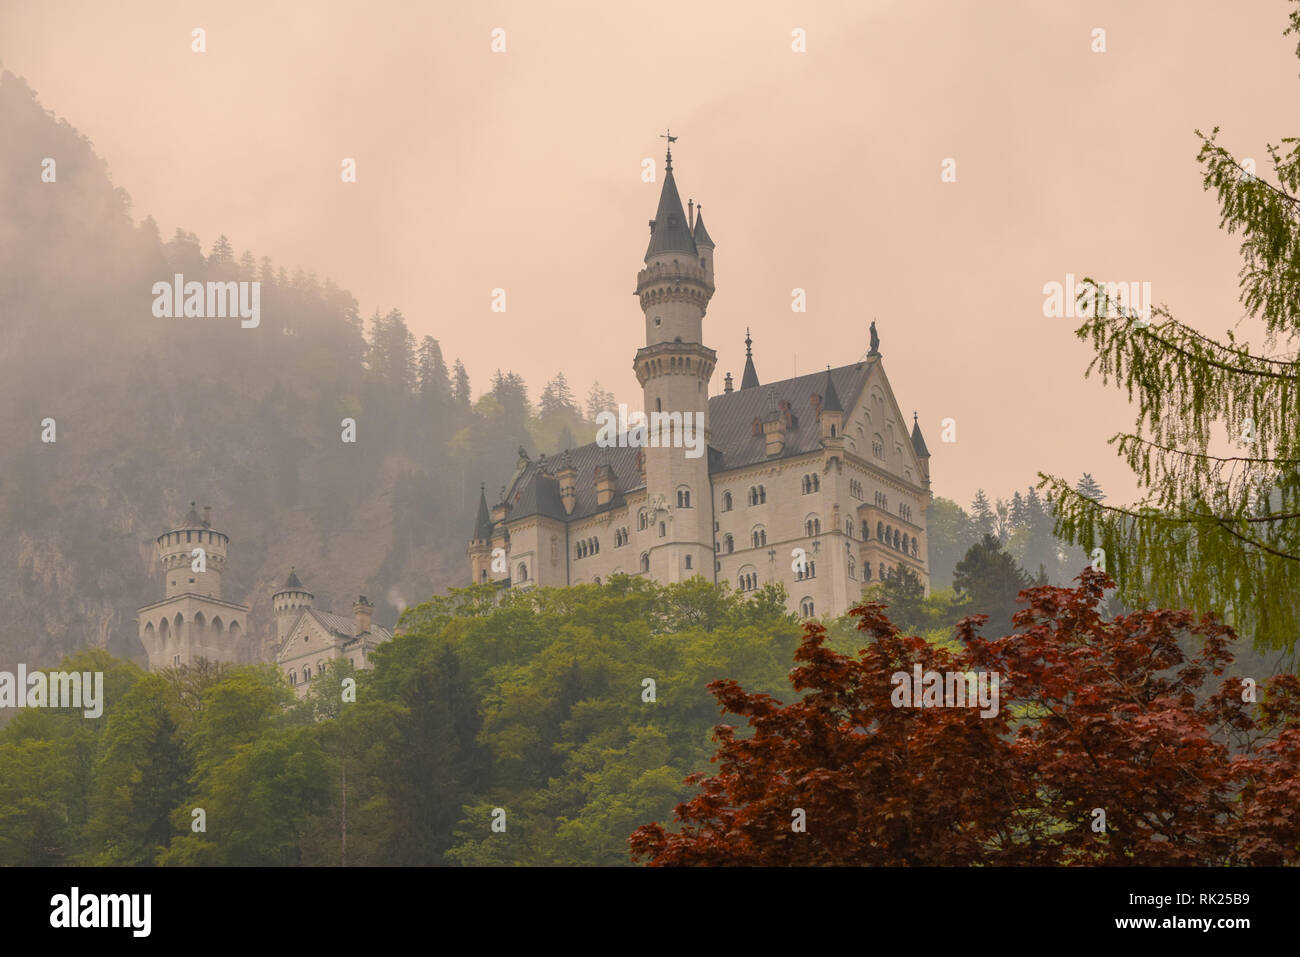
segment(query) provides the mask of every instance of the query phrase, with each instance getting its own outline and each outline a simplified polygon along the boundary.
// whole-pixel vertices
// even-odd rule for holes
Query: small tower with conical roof
[[[480,500],[473,530],[467,551],[471,566],[472,583],[483,583],[493,580],[491,568],[491,543],[493,523],[489,512],[485,494],[485,484],[480,485]]]
[[[271,650],[270,660],[274,660],[274,656],[285,641],[297,619],[303,612],[311,609],[315,596],[306,589],[296,574],[296,569],[292,567],[289,575],[283,587],[272,595],[273,612],[276,625],[274,649]]]
[[[746,350],[746,361],[742,377],[740,388],[745,389],[759,386],[759,382],[753,360],[752,353],[752,341],[749,328],[747,327],[745,340]]]
[[[699,218],[692,229],[682,205],[674,176],[670,144],[666,159],[665,174],[642,270],[638,273],[636,292],[645,318],[645,346],[636,352],[633,366],[643,391],[645,412],[650,421],[649,447],[643,449],[648,503],[657,511],[653,527],[664,530],[648,544],[649,577],[664,583],[679,582],[699,574],[714,580],[713,496],[708,467],[708,407],[709,385],[717,354],[702,343],[702,321],[714,291],[713,266],[714,243]],[[683,431],[688,421],[696,448],[688,455]]]

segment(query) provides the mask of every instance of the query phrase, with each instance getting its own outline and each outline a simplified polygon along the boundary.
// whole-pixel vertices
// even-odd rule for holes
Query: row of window
[[[304,665],[302,671],[301,675],[303,683],[307,683],[311,680],[312,674],[312,669],[311,665]],[[299,682],[299,674],[296,669],[291,669],[288,673],[289,681],[291,685],[297,685]],[[325,663],[323,659],[317,661],[316,668],[316,674],[323,674],[325,670]],[[354,666],[354,658],[349,657],[349,664]]]
[[[806,495],[818,492],[820,488],[819,474],[814,473],[803,475],[801,483],[802,493]]]

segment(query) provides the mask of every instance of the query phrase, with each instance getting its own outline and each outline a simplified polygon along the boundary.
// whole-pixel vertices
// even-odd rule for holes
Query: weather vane
[[[670,127],[665,134],[661,134],[659,138],[664,138],[668,141],[666,167],[667,171],[671,171],[671,144],[677,141],[678,137],[671,135]]]

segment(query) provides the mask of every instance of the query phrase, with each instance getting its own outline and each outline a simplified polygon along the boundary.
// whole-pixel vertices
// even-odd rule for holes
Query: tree
[[[1095,283],[1090,286],[1097,305],[1075,334],[1090,341],[1096,354],[1088,368],[1137,398],[1139,409],[1134,431],[1116,434],[1111,440],[1136,476],[1144,497],[1129,507],[1104,505],[1051,475],[1039,475],[1058,508],[1058,533],[1088,550],[1101,546],[1126,602],[1225,610],[1236,626],[1253,631],[1257,639],[1277,647],[1292,647],[1300,628],[1300,482],[1300,419],[1294,413],[1300,366],[1293,358],[1300,332],[1300,144],[1293,138],[1267,148],[1273,183],[1217,143],[1218,127],[1208,135],[1198,132],[1204,189],[1215,189],[1221,212],[1220,227],[1241,235],[1240,299],[1249,314],[1263,323],[1265,349],[1257,351],[1228,331],[1220,342],[1179,321],[1163,306],[1150,309],[1151,316],[1133,316]],[[1300,33],[1300,10],[1292,10],[1286,34]],[[1234,448],[1214,455],[1225,429]]]
[[[437,402],[445,401],[451,394],[451,386],[440,346],[437,340],[429,335],[422,339],[417,360],[417,384],[420,395],[426,399]]]
[[[954,588],[967,608],[980,610],[987,615],[991,631],[1000,632],[1010,628],[1019,593],[1030,585],[1030,578],[1001,546],[993,535],[987,533],[981,540],[972,546],[956,567],[953,578]]]
[[[461,360],[457,358],[453,365],[453,372],[452,395],[455,402],[459,405],[468,408],[471,402],[471,393],[469,376]]]
[[[1101,502],[1106,498],[1105,494],[1099,485],[1093,478],[1090,473],[1085,472],[1076,484],[1075,490],[1080,495],[1091,499],[1096,502]]]
[[[1090,569],[1076,588],[1034,587],[1016,618],[1017,633],[992,641],[975,636],[979,615],[961,623],[965,647],[952,652],[900,634],[875,602],[852,610],[870,641],[855,658],[829,649],[823,625],[807,622],[789,679],[796,697],[789,705],[725,679],[708,686],[724,712],[745,718],[753,734],[742,736],[726,723],[715,728],[717,774],[688,776],[697,793],[676,807],[673,832],[654,822],[638,828],[628,840],[633,857],[655,865],[1274,865],[1300,862],[1300,819],[1288,809],[1300,793],[1300,682],[1293,674],[1271,678],[1258,706],[1245,702],[1240,678],[1223,678],[1215,692],[1205,686],[1232,661],[1233,632],[1215,618],[1182,611],[1135,612],[1108,622],[1097,609],[1111,580]],[[916,707],[910,684],[917,669],[938,674],[946,690],[958,685],[943,676],[973,672],[989,692],[973,706]],[[1200,648],[1186,653],[1178,639],[1194,637]],[[993,674],[1000,675],[996,700],[991,692]]]
[[[540,414],[544,416],[569,414],[576,415],[580,414],[563,372],[559,372],[546,384],[540,400]]]
[[[942,588],[951,585],[952,575],[956,565],[974,543],[980,540],[981,534],[973,519],[954,501],[937,495],[927,508],[926,517],[928,561],[932,588]]]
[[[982,487],[977,493],[972,503],[971,515],[980,535],[991,535],[996,533],[996,516]]]
[[[586,406],[586,415],[588,420],[595,422],[600,412],[618,412],[614,394],[602,388],[598,381],[594,381],[588,395]]]

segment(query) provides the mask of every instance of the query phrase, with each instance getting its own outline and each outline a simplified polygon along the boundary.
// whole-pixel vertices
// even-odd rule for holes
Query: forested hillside
[[[391,627],[401,607],[466,581],[464,549],[481,479],[493,490],[508,478],[520,445],[535,454],[587,439],[585,417],[559,374],[534,409],[520,377],[499,370],[479,381],[477,402],[464,366],[444,359],[435,337],[415,341],[397,308],[364,319],[355,298],[333,282],[237,249],[224,236],[201,239],[181,230],[164,242],[151,216],[138,217],[86,137],[42,107],[21,78],[0,76],[0,125],[7,143],[0,157],[0,447],[4,449],[0,485],[0,601],[8,625],[0,636],[0,665],[54,663],[67,651],[100,646],[129,659],[140,652],[133,621],[135,608],[162,597],[161,582],[151,551],[153,538],[183,515],[191,500],[212,505],[214,523],[232,537],[223,597],[252,604],[255,628],[269,620],[269,596],[294,564],[322,607],[344,608],[362,591],[377,603],[377,621]],[[188,280],[260,280],[261,324],[244,329],[236,319],[154,318],[152,285],[179,272]],[[358,421],[355,445],[340,441],[343,417]],[[45,157],[56,159],[56,182],[40,182]],[[45,418],[56,420],[56,442],[40,441]],[[464,320],[440,315],[420,324],[436,328]]]

